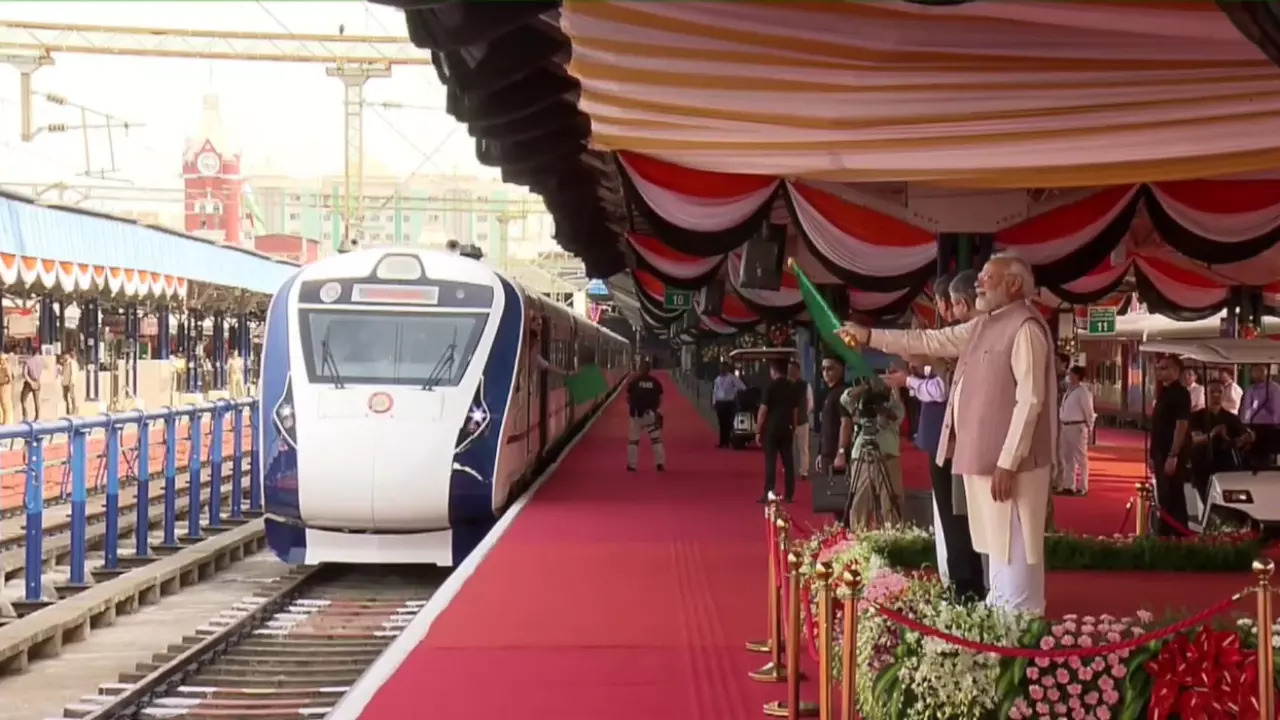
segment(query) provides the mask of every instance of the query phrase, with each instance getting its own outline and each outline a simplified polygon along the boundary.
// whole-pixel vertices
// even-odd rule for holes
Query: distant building
[[[489,257],[533,258],[558,249],[553,237],[554,223],[538,195],[498,181],[466,176],[426,175],[408,178],[372,177],[364,178],[363,236],[357,239],[363,247],[403,244],[439,248],[449,239],[477,245]],[[342,240],[343,178],[339,176],[305,179],[268,175],[252,175],[244,178],[256,208],[255,214],[262,225],[260,232],[290,234],[318,240],[324,248],[336,248]],[[502,224],[506,222],[506,244],[503,248]]]
[[[242,204],[243,185],[240,170],[241,156],[224,134],[217,94],[206,94],[205,98],[200,135],[187,141],[182,160],[182,170],[184,189],[184,228],[187,233],[210,240],[239,247],[252,247],[253,227],[252,216]]]
[[[263,234],[255,236],[253,248],[260,252],[279,258],[305,264],[316,261],[320,256],[320,245],[317,241],[294,235],[278,234]]]

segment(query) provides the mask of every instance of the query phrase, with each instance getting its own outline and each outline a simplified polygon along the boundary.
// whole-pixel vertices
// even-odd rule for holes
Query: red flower
[[[1258,680],[1256,652],[1241,648],[1239,636],[1233,632],[1214,631],[1201,628],[1192,636],[1178,635],[1168,642],[1154,659],[1146,664],[1146,669],[1154,682],[1152,697],[1148,711],[1148,720],[1161,720],[1175,716],[1183,720],[1260,720],[1260,711],[1257,700]]]

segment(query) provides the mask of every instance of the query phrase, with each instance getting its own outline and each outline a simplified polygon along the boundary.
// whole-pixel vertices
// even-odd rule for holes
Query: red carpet
[[[666,377],[668,472],[656,474],[645,445],[638,474],[625,473],[626,413],[622,402],[614,402],[529,504],[433,626],[423,644],[410,655],[364,711],[362,717],[389,720],[411,717],[462,718],[469,720],[642,720],[735,720],[758,717],[763,703],[783,697],[783,686],[752,683],[746,675],[767,657],[743,651],[743,641],[760,637],[765,629],[763,527],[759,453],[715,449],[716,437]],[[804,487],[793,510],[800,517],[809,491]]]

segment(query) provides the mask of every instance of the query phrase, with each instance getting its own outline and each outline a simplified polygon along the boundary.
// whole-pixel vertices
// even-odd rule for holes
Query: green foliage
[[[1064,534],[1048,534],[1046,538],[1045,550],[1048,567],[1055,570],[1212,572],[1240,572],[1249,570],[1252,562],[1262,552],[1258,541],[1234,542],[1209,538],[1186,540],[1171,540],[1152,536],[1107,538]],[[935,564],[935,542],[931,535],[923,533],[875,533],[864,536],[864,541],[871,544],[875,553],[882,556],[890,566],[907,569],[930,567]]]

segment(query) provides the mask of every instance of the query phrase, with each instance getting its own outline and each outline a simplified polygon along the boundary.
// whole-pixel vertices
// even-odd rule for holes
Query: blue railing
[[[133,554],[139,561],[154,558],[154,552],[182,548],[178,535],[178,446],[180,425],[186,424],[188,440],[186,530],[181,539],[187,543],[203,538],[205,531],[224,529],[226,523],[240,523],[248,515],[262,514],[261,488],[251,479],[257,477],[257,438],[256,399],[226,400],[146,412],[137,411],[0,426],[0,441],[22,440],[25,444],[24,516],[25,520],[25,601],[40,604],[44,563],[45,447],[50,441],[66,435],[69,452],[60,495],[65,499],[67,480],[70,486],[70,588],[85,586],[89,496],[90,436],[101,429],[105,434],[105,459],[94,485],[104,484],[103,571],[120,571],[119,543],[121,459],[137,479],[137,499]],[[151,429],[163,422],[163,540],[157,545],[151,545],[151,472],[150,465]],[[224,433],[230,428],[232,437],[229,510],[227,518],[222,517],[222,492],[225,454]],[[208,516],[201,521],[203,473],[206,461],[210,472]],[[136,428],[134,448],[122,448],[122,436],[129,427]],[[209,423],[208,457],[203,457],[204,425]],[[244,443],[246,421],[251,431],[247,464]],[[248,508],[243,507],[245,482],[249,484]]]

